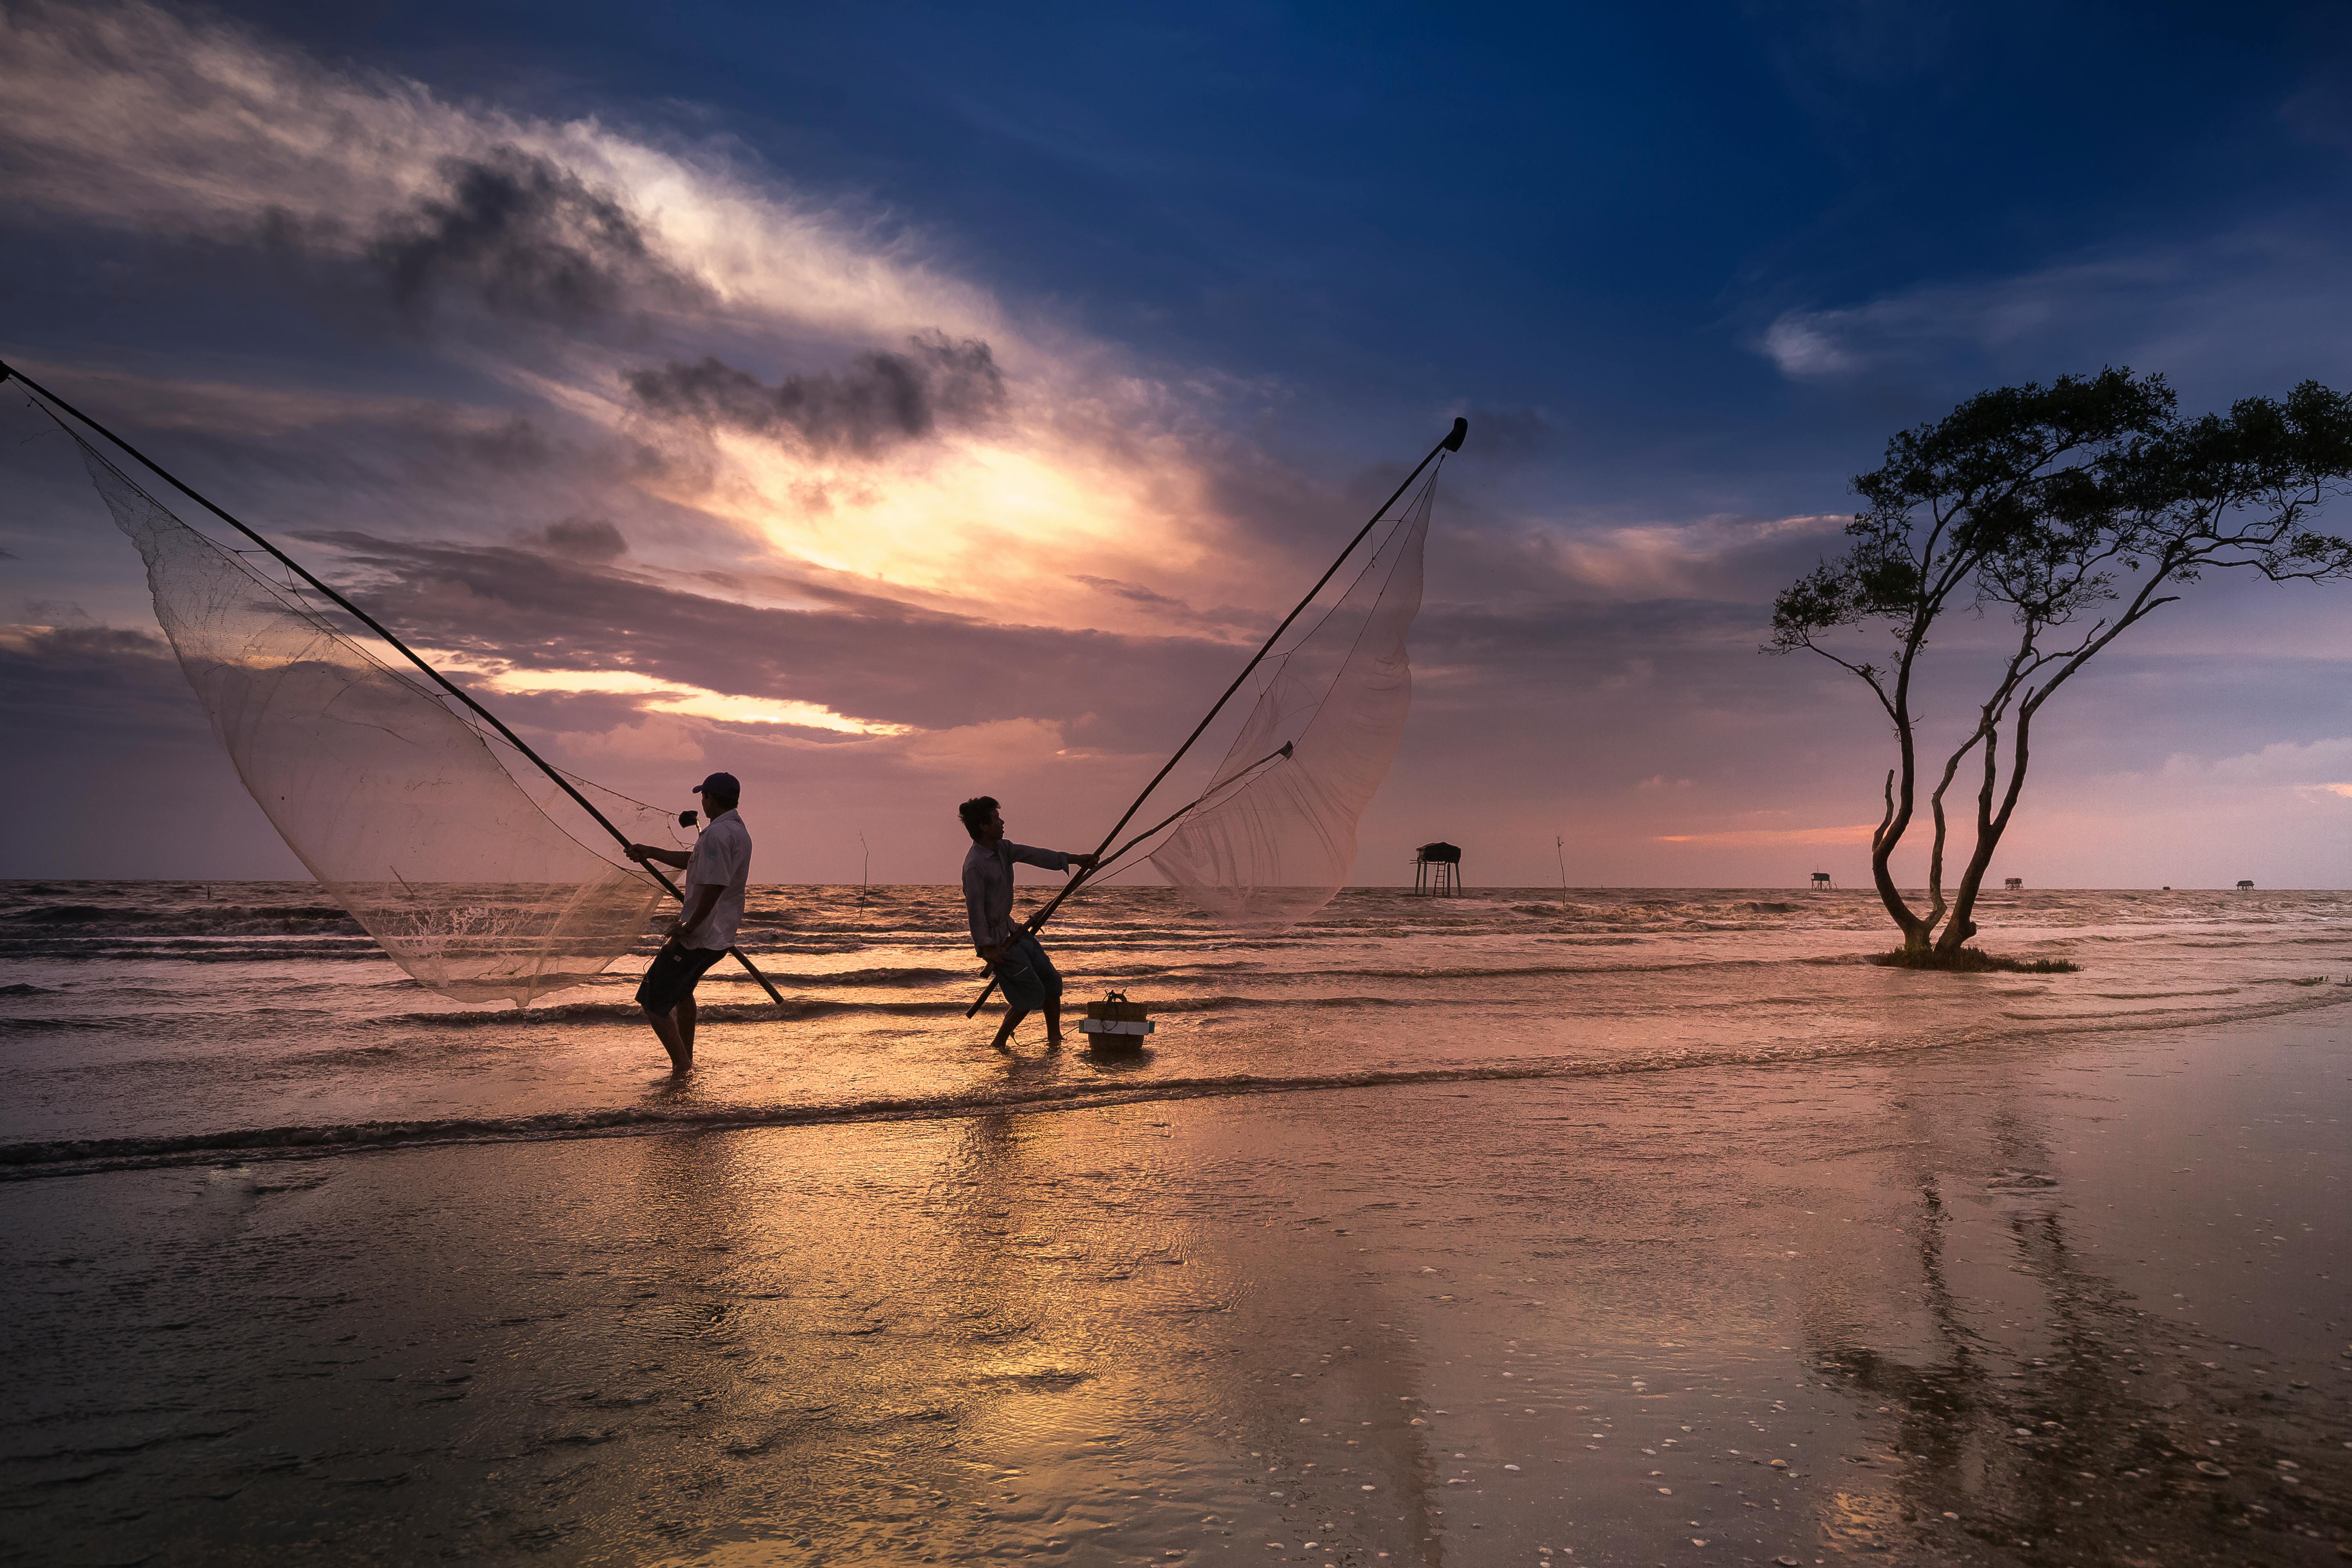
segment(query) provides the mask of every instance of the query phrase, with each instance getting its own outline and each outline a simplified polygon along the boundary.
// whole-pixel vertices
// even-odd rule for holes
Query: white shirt
[[[714,816],[698,837],[687,868],[683,892],[690,909],[701,887],[717,886],[722,889],[707,918],[698,925],[680,930],[677,939],[683,947],[722,951],[733,945],[744,909],[752,841],[738,814],[731,808]]]

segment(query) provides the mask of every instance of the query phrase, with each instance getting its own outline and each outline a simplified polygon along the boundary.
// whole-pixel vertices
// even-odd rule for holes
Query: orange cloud
[[[1716,847],[1868,846],[1875,825],[1861,825],[1799,829],[1770,829],[1743,830],[1705,834],[1654,836],[1654,842]]]
[[[521,693],[556,692],[612,694],[640,697],[639,708],[650,711],[740,723],[774,724],[860,735],[898,736],[912,732],[909,726],[854,718],[813,702],[724,693],[625,670],[509,670],[494,675],[488,683],[496,690]]]

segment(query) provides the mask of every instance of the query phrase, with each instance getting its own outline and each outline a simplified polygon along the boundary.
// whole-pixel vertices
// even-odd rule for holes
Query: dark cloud
[[[89,625],[0,627],[0,719],[14,734],[53,736],[90,727],[97,713],[125,717],[163,735],[202,731],[205,722],[166,643],[154,634]]]
[[[656,257],[637,220],[613,196],[590,189],[578,176],[543,158],[505,146],[477,159],[448,158],[439,165],[446,192],[384,219],[367,250],[399,305],[419,310],[443,292],[458,289],[478,297],[495,312],[575,324],[611,313],[646,291],[677,296],[686,285]]]
[[[1165,607],[1190,613],[1190,606],[1178,600],[1145,587],[1118,580],[1087,574],[1072,574],[1070,580],[1131,602],[1159,607]]]
[[[1271,624],[1265,609],[1223,605],[1203,612],[1185,602],[1136,584],[1094,575],[1073,573],[1068,579],[1113,597],[1152,609],[1162,625],[1171,622],[1205,629],[1261,628]]]
[[[10,628],[5,640],[0,640],[0,657],[32,658],[58,668],[85,660],[109,664],[130,655],[158,661],[170,658],[170,650],[159,637],[143,631],[86,625],[76,626],[46,626]],[[33,601],[39,609],[53,610],[60,607],[58,601]],[[70,615],[81,616],[79,606],[64,606]]]
[[[392,542],[361,534],[300,535],[341,551],[363,579],[348,590],[373,613],[422,643],[542,668],[620,669],[738,695],[815,702],[856,718],[937,730],[1030,717],[1062,723],[1076,744],[1118,751],[1171,744],[1244,656],[1217,642],[997,625],[911,607],[885,598],[811,591],[825,608],[782,609],[714,597],[635,574],[511,548]]]
[[[552,523],[524,539],[526,546],[583,562],[600,564],[612,562],[629,552],[626,539],[613,523],[601,520],[576,518]]]
[[[517,415],[488,428],[467,430],[456,438],[467,457],[499,468],[535,468],[547,464],[554,454],[554,444],[544,430],[528,416]]]
[[[987,342],[954,339],[934,331],[911,336],[905,353],[875,352],[860,355],[845,372],[788,375],[772,387],[714,357],[631,373],[626,383],[643,408],[656,417],[772,435],[790,430],[813,447],[866,452],[896,441],[926,437],[940,426],[963,426],[980,423],[1000,412],[1004,403],[1003,375]]]
[[[249,243],[281,259],[331,252],[343,248],[351,233],[350,226],[338,216],[320,214],[297,214],[280,205],[267,208],[247,229],[232,221],[224,230],[229,237]]]

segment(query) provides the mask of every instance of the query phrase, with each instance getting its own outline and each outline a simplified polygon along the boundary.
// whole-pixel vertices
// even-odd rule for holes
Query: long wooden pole
[[[1307,593],[1276,627],[1172,755],[1114,825],[1095,853],[1098,858],[1201,736],[1288,627],[1302,615],[1357,547],[1441,452],[1459,452],[1468,431],[1467,418],[1456,416],[1449,432],[1431,449],[1386,500],[1377,509]],[[1068,897],[1091,879],[1094,868],[1087,868],[1071,879],[1047,903],[1023,923],[1034,935]],[[986,987],[964,1015],[969,1019],[986,1003],[998,983],[992,973]]]
[[[247,524],[196,490],[103,425],[8,363],[0,360],[0,384],[11,378],[90,428],[247,538],[400,652],[431,679],[497,731],[513,748],[537,766],[625,847],[633,842],[565,777],[544,760],[498,717],[425,660],[386,627]],[[739,947],[728,950],[756,980],[779,1006],[784,999]],[[638,865],[683,904],[685,896],[676,884],[647,863]]]

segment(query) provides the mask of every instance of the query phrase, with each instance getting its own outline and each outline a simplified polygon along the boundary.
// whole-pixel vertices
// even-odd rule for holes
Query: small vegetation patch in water
[[[2078,964],[2063,959],[2023,959],[1989,953],[1974,948],[1963,948],[1952,954],[1912,953],[1900,949],[1869,956],[1865,962],[1883,966],[1958,973],[2070,973],[2081,972]]]

